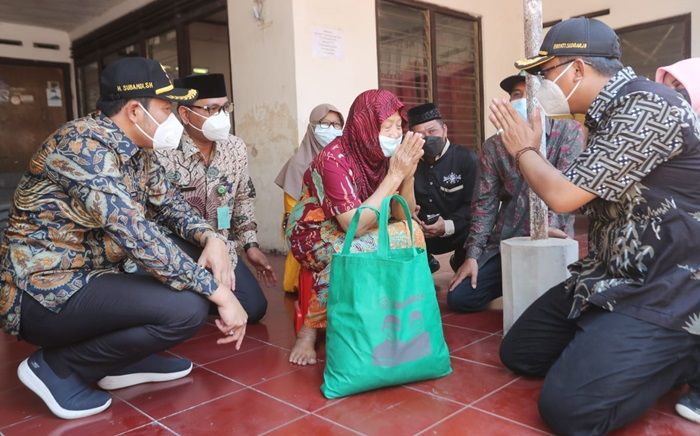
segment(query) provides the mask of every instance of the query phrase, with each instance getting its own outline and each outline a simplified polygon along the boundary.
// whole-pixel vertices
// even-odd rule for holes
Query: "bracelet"
[[[244,245],[244,251],[246,251],[250,249],[251,248],[255,247],[259,247],[259,244],[256,242],[250,242]]]
[[[537,148],[530,146],[529,146],[520,150],[516,153],[515,160],[515,164],[517,171],[521,172],[520,169],[519,165],[519,161],[522,155],[528,151],[532,151],[536,152],[539,156],[541,156],[540,152]]]

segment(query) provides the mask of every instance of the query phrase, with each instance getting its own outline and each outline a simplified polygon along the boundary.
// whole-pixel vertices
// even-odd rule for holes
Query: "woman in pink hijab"
[[[656,74],[656,82],[664,84],[674,89],[678,92],[689,102],[696,113],[700,114],[700,58],[689,58],[668,66],[658,68]]]

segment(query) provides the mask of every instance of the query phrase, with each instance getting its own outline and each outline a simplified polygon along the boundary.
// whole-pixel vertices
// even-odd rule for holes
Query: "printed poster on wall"
[[[62,95],[59,83],[56,81],[47,81],[47,87],[46,91],[47,97],[47,103],[48,107],[62,107],[63,105],[62,99]]]
[[[312,53],[315,58],[327,58],[342,59],[344,55],[344,36],[342,31],[328,28],[314,27],[312,31]]]

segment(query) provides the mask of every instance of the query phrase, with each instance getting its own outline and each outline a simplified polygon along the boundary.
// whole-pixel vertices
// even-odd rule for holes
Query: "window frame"
[[[437,87],[438,75],[435,60],[437,56],[436,33],[436,13],[459,19],[475,22],[477,27],[477,38],[478,74],[479,74],[477,87],[479,94],[476,102],[477,108],[479,132],[477,132],[475,151],[479,151],[485,139],[484,89],[483,70],[483,37],[481,17],[463,12],[417,0],[375,0],[375,35],[377,43],[377,83],[380,83],[380,64],[379,43],[380,39],[379,18],[380,1],[386,2],[428,11],[429,17],[430,57],[429,61],[430,69],[430,87],[429,94],[433,96],[433,101],[439,108],[440,104],[438,97]]]
[[[691,57],[692,47],[692,41],[691,37],[692,33],[692,27],[691,12],[688,13],[674,16],[660,19],[618,28],[615,31],[621,39],[624,33],[638,31],[648,30],[649,28],[663,25],[681,23],[685,25],[685,32],[684,39],[687,43],[682,54],[682,59],[687,59]]]

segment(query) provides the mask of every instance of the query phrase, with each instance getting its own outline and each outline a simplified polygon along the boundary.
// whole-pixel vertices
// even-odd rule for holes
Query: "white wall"
[[[350,106],[357,95],[366,90],[378,87],[376,30],[374,1],[368,0],[294,0],[294,25],[298,128],[300,141],[306,130],[309,114],[314,107],[321,103],[329,103],[335,105],[346,118]],[[313,56],[313,35],[314,29],[329,29],[342,33],[342,57],[338,58]],[[295,147],[287,150],[288,154],[299,144],[291,144]]]
[[[15,46],[0,44],[0,57],[40,61],[64,63],[69,64],[71,77],[69,85],[71,88],[73,113],[77,115],[77,108],[75,72],[70,50],[71,41],[67,32],[54,29],[11,23],[0,22],[0,39],[17,40],[22,41],[22,46]],[[33,43],[45,43],[59,45],[59,50],[35,48]]]
[[[298,141],[294,33],[292,0],[275,0],[273,5],[266,1],[265,15],[266,23],[262,25],[256,22],[251,13],[252,1],[228,0],[228,10],[233,98],[235,109],[236,134],[248,144],[249,167],[258,195],[256,203],[256,216],[259,229],[259,242],[266,249],[285,249],[282,241],[280,225],[283,213],[282,192],[274,183],[277,172],[288,157],[286,150],[290,150]]]

